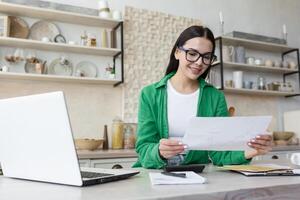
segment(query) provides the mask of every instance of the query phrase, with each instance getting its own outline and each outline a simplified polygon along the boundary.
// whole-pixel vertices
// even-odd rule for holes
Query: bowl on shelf
[[[282,131],[277,131],[273,132],[273,138],[275,141],[278,140],[283,140],[287,141],[291,139],[294,135],[295,134],[294,132]]]
[[[88,150],[92,151],[98,149],[103,143],[103,139],[75,139],[75,145],[77,150]]]

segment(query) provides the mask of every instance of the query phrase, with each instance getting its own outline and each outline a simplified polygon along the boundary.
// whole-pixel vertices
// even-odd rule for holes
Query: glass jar
[[[124,136],[123,131],[124,124],[122,120],[120,118],[116,117],[113,121],[112,126],[112,149],[122,149],[123,147]]]
[[[88,35],[87,46],[92,47],[96,47],[97,43],[95,35],[90,34]]]
[[[135,136],[134,132],[133,127],[130,126],[130,124],[127,124],[124,128],[124,149],[133,149],[135,146]]]

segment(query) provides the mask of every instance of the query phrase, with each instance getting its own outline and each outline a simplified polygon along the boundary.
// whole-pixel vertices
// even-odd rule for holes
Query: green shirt
[[[158,148],[160,139],[164,138],[168,138],[169,134],[168,128],[167,109],[167,81],[176,73],[174,72],[167,75],[161,80],[142,89],[139,100],[138,123],[136,150],[138,154],[138,160],[132,167],[140,167],[157,169],[162,168],[167,164],[166,160],[160,157]],[[201,78],[199,78],[199,86],[200,90],[199,92],[197,116],[207,117],[218,116],[228,116],[226,101],[223,93],[211,85],[207,83]],[[231,164],[244,164],[249,163],[249,160],[245,159],[244,155],[244,151],[214,151],[200,150],[194,151],[188,151],[183,164],[206,164],[210,162],[219,166]]]

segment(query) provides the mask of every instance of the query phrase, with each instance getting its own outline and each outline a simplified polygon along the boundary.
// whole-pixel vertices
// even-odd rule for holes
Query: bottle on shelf
[[[80,35],[81,40],[80,41],[80,45],[85,46],[87,45],[87,41],[88,37],[86,32],[85,30],[81,36]]]
[[[107,129],[107,125],[104,125],[103,141],[103,150],[108,150],[109,148],[108,133]]]

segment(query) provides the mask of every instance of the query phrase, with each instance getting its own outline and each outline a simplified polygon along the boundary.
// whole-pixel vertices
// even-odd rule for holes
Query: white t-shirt
[[[169,134],[169,138],[171,138],[181,140],[181,139],[184,135],[190,118],[197,115],[197,109],[199,93],[199,89],[196,91],[190,94],[183,94],[176,91],[169,80],[167,83],[167,104],[168,118]]]

